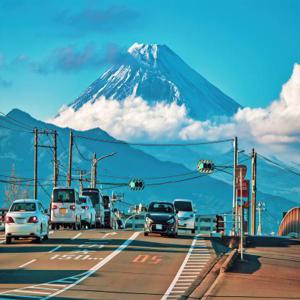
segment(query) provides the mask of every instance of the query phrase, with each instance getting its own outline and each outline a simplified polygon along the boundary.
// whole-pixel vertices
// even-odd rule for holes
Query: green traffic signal
[[[136,191],[145,189],[144,188],[144,181],[141,179],[131,179],[129,183],[129,185],[128,183],[130,189]]]
[[[215,167],[213,162],[209,160],[200,160],[197,165],[197,168],[200,173],[212,173],[214,171],[214,167]]]

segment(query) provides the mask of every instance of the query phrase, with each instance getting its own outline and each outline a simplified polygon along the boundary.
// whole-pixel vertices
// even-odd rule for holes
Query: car
[[[95,227],[96,223],[96,212],[94,208],[91,200],[89,196],[79,196],[79,200],[81,205],[82,211],[82,215],[81,220],[83,224],[83,225],[87,225],[89,229],[90,228]]]
[[[175,237],[178,233],[178,223],[177,214],[173,204],[169,202],[163,202],[157,201],[150,203],[148,208],[145,220],[144,229],[144,235],[147,236],[151,233],[157,233],[162,235],[166,235]]]
[[[51,225],[52,229],[57,229],[61,226],[72,228],[75,230],[79,230],[81,227],[81,222],[82,210],[79,199],[79,194],[74,188],[64,187],[55,187],[52,192],[51,205]]]
[[[183,230],[191,230],[192,233],[195,233],[195,229],[196,217],[195,212],[193,207],[193,203],[191,200],[185,199],[175,199],[173,203],[175,208],[178,212],[178,229]]]
[[[12,242],[12,239],[27,238],[31,238],[38,242],[40,242],[42,238],[48,239],[49,233],[49,218],[47,210],[43,207],[42,203],[38,200],[32,199],[20,199],[14,201],[10,208],[5,217],[5,233],[6,243],[9,244]]]

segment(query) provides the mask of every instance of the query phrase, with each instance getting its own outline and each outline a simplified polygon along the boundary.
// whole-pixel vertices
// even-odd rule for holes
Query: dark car
[[[177,214],[173,204],[168,202],[151,202],[149,206],[145,221],[144,230],[144,235],[146,236],[150,233],[157,233],[163,235],[173,236],[177,236],[178,229],[178,225]]]

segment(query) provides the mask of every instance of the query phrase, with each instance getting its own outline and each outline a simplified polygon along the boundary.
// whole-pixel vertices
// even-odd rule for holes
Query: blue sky
[[[54,116],[62,105],[72,101],[94,80],[100,75],[114,56],[115,52],[126,49],[135,42],[166,44],[199,73],[227,94],[244,106],[257,107],[267,105],[279,95],[282,85],[290,77],[294,63],[300,62],[300,17],[300,1],[294,0],[234,0],[220,1],[209,0],[161,1],[163,0],[140,1],[80,1],[0,0],[0,110],[6,113],[16,107],[24,110],[36,117],[43,119]]]

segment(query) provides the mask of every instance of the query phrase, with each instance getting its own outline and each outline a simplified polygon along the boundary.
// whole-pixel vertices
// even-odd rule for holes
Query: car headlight
[[[173,218],[171,218],[166,222],[169,224],[173,224],[175,222],[175,218],[171,217]]]

